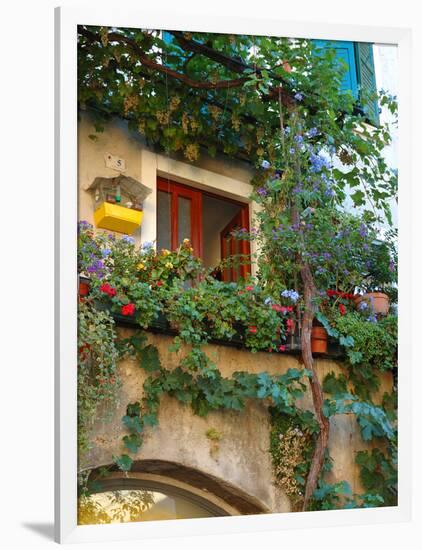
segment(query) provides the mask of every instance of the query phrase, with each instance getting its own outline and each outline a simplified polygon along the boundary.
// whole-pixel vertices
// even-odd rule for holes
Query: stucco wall
[[[211,412],[205,419],[194,415],[189,406],[179,403],[176,399],[164,396],[161,403],[158,426],[147,430],[144,442],[134,460],[166,460],[201,471],[233,485],[259,501],[270,512],[290,512],[290,503],[283,491],[274,485],[271,457],[269,450],[270,423],[266,407],[262,402],[251,400],[242,412],[227,411]],[[109,422],[96,423],[93,430],[94,447],[86,457],[83,466],[92,468],[113,463],[112,457],[126,452],[121,440],[124,431],[121,419],[125,412],[127,404],[141,399],[143,395],[142,385],[146,375],[133,360],[125,360],[118,366],[122,382],[119,404]],[[350,415],[337,415],[331,419],[331,428],[329,448],[334,464],[329,481],[348,480],[354,492],[361,492],[358,469],[355,464],[355,452],[368,447],[361,439],[355,419]],[[262,353],[254,353],[225,346],[209,345],[207,350],[225,377],[229,377],[236,371],[240,370],[255,373],[266,371],[272,374],[282,374],[289,368],[300,368],[297,356]],[[149,339],[159,350],[161,361],[166,368],[174,368],[180,360],[180,355],[167,351],[172,337],[150,334]],[[321,379],[330,371],[341,372],[341,365],[331,360],[316,360],[317,369]],[[217,453],[205,433],[211,427],[222,435]],[[391,389],[391,378],[386,374],[381,381],[379,396]],[[309,390],[298,405],[312,410],[312,400]]]
[[[187,163],[181,156],[168,156],[154,152],[146,146],[140,135],[129,131],[126,122],[116,119],[106,124],[104,132],[96,133],[93,124],[92,115],[82,112],[78,126],[78,170],[79,192],[79,218],[93,223],[93,204],[91,192],[86,191],[96,177],[115,177],[119,173],[105,166],[104,156],[107,152],[120,157],[126,161],[125,175],[133,177],[149,187],[152,191],[144,204],[144,220],[142,230],[137,231],[134,236],[138,241],[155,240],[156,224],[155,212],[156,204],[156,180],[158,175],[201,189],[215,192],[227,197],[247,202],[252,188],[249,182],[253,174],[251,168],[242,163],[226,159],[211,159],[203,155],[196,164]]]

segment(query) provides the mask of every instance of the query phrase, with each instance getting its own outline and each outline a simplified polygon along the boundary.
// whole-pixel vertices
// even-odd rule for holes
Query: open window
[[[176,249],[186,237],[190,239],[195,254],[203,260],[204,266],[211,269],[216,277],[225,281],[236,281],[240,278],[245,278],[250,272],[250,246],[248,241],[234,238],[233,231],[244,229],[249,232],[249,205],[220,196],[196,189],[162,178],[158,178],[157,185],[157,249]],[[223,259],[225,268],[220,270],[220,264]]]

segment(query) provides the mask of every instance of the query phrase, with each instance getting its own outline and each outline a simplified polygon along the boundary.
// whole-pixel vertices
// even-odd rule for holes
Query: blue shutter
[[[375,97],[361,106],[369,121],[377,127],[379,124],[379,106],[376,97],[377,91],[375,75],[375,71],[373,53],[373,45],[369,43],[356,42],[355,45],[355,51],[357,63],[357,73],[360,90],[366,94]]]
[[[357,69],[354,44],[353,42],[342,41],[312,40],[315,46],[320,49],[334,49],[338,58],[342,60],[347,64],[348,68],[347,72],[344,74],[341,85],[341,90],[344,91],[351,90],[354,98],[358,99],[358,88]]]

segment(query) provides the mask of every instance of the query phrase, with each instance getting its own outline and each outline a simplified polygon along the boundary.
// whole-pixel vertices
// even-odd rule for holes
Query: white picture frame
[[[118,541],[164,537],[184,536],[286,529],[304,527],[349,525],[404,521],[410,520],[411,483],[410,452],[411,448],[410,415],[411,406],[410,307],[410,248],[411,222],[409,214],[411,201],[410,180],[410,81],[411,33],[408,29],[323,24],[284,21],[279,19],[251,19],[216,17],[199,17],[177,13],[161,13],[157,11],[114,9],[105,6],[98,10],[88,6],[79,8],[57,8],[55,14],[56,83],[56,153],[55,242],[56,262],[55,267],[56,329],[55,374],[56,422],[55,464],[56,468],[55,539],[59,543]],[[399,482],[397,507],[231,517],[204,519],[82,526],[77,526],[77,379],[75,366],[77,362],[77,235],[76,231],[77,211],[77,24],[202,31],[361,41],[394,44],[398,46],[399,84],[399,171],[400,175],[399,240],[400,261],[399,374]]]

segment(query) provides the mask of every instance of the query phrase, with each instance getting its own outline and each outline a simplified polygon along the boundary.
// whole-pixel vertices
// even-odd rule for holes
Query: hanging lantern
[[[93,192],[94,206],[94,220],[96,227],[126,234],[131,234],[141,225],[143,216],[143,202],[147,196],[151,193],[151,190],[140,182],[128,176],[119,175],[113,178],[96,177],[88,189]]]

